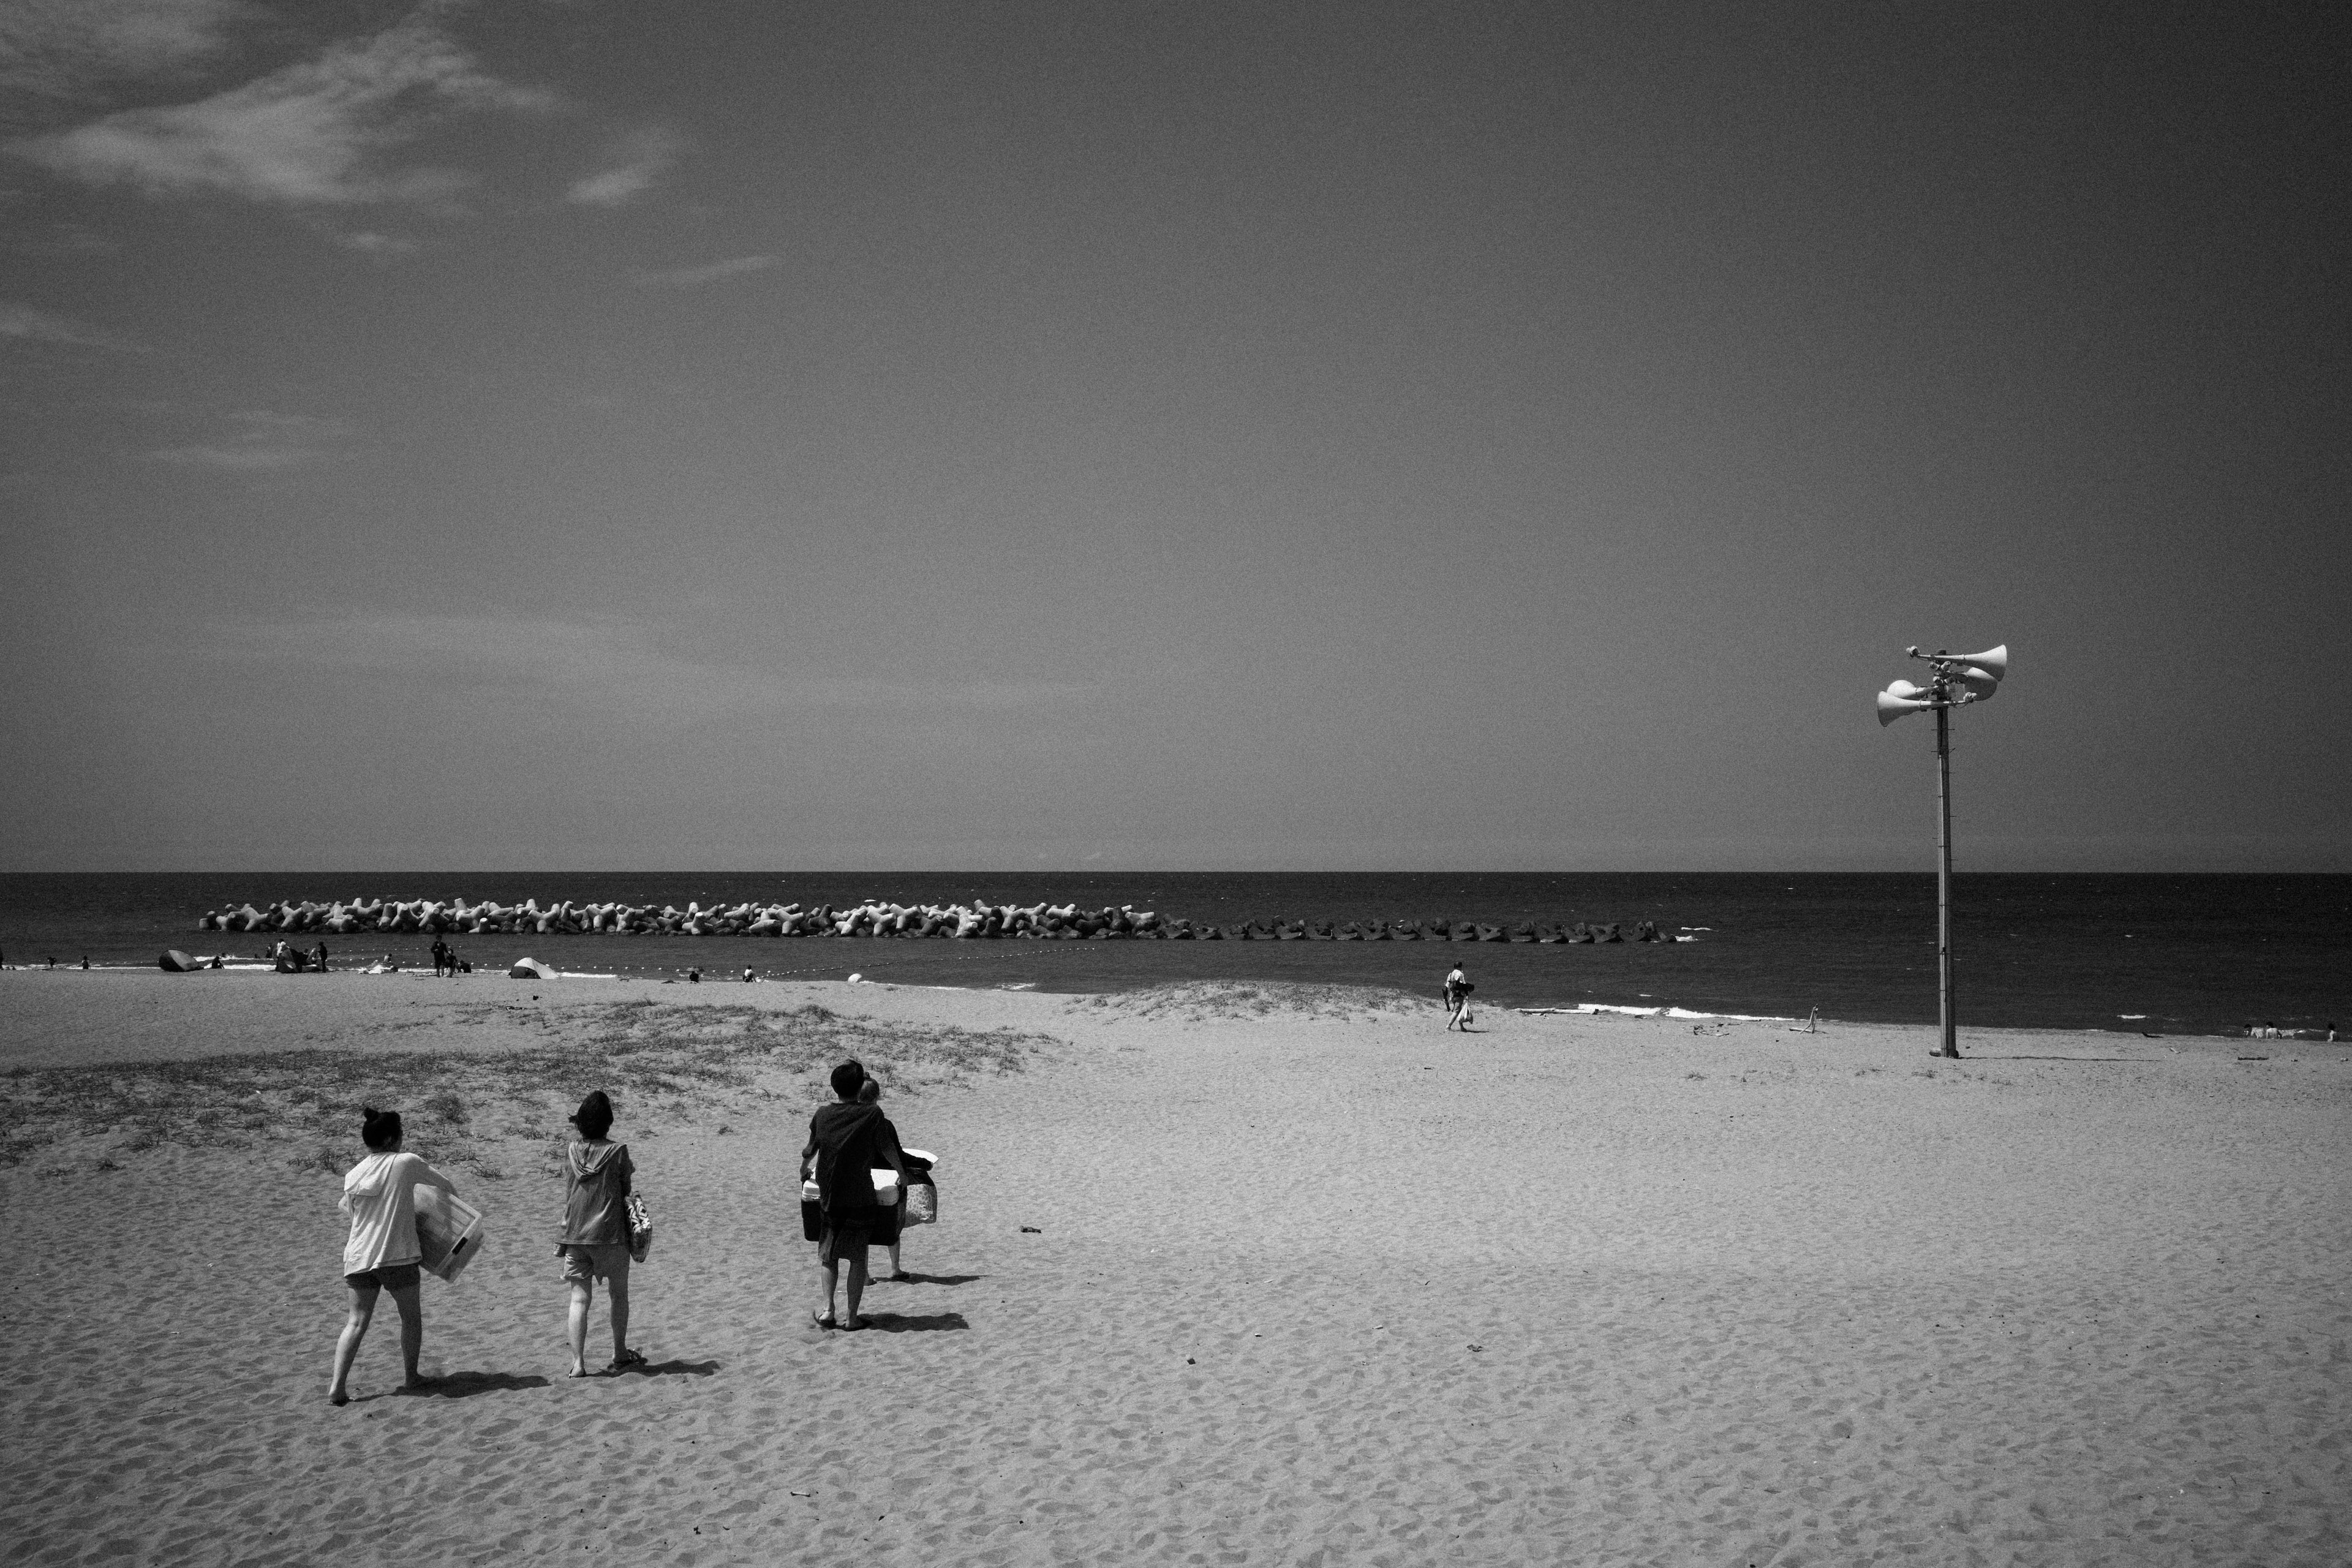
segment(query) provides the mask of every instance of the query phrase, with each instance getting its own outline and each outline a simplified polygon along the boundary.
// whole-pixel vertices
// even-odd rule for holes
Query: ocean
[[[1620,922],[1622,945],[1314,942],[1071,942],[647,936],[452,936],[453,945],[480,971],[531,955],[566,971],[669,975],[696,965],[709,981],[760,974],[1095,993],[1197,979],[1302,981],[1395,986],[1433,995],[1448,966],[1463,962],[1485,1005],[1676,1007],[1696,1013],[1930,1023],[1937,1017],[1934,877],[1910,874],[539,873],[535,872],[0,875],[0,956],[9,964],[152,965],[163,949],[252,954],[268,945],[262,933],[199,932],[202,912],[249,902],[418,898],[722,906],[754,901],[1127,905],[1223,926],[1247,920]],[[2352,1021],[2352,876],[1968,874],[1955,878],[1957,989],[1961,1024],[2191,1035],[2241,1034],[2258,1023],[2309,1031]],[[427,935],[366,933],[325,939],[339,968],[387,954],[405,965],[426,965]],[[1642,920],[1688,941],[1644,945],[1630,939]]]

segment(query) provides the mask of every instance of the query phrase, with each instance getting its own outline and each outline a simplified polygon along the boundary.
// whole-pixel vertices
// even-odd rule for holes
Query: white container
[[[440,1188],[420,1185],[415,1190],[415,1227],[422,1253],[421,1267],[446,1282],[454,1283],[478,1250],[484,1237],[483,1215],[464,1200]]]

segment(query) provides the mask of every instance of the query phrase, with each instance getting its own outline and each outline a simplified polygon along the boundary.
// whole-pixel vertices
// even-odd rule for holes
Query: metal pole
[[[1951,877],[1948,706],[1951,685],[1940,674],[1934,686],[1938,766],[1938,952],[1941,1056],[1958,1058],[1953,993],[1953,960],[1951,936]]]

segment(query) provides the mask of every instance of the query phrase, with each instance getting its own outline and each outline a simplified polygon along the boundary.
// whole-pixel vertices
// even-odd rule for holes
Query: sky
[[[1999,699],[1953,715],[1955,860],[1962,870],[2352,870],[2352,728],[2326,673],[2345,657],[2347,543],[2347,27],[2326,6],[953,4],[10,0],[0,31],[0,869],[1927,869],[1936,863],[1933,724],[1874,716],[1908,647],[2012,650]]]

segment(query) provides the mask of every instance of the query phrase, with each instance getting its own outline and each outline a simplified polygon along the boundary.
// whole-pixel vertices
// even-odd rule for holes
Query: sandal
[[[617,1373],[631,1367],[646,1365],[646,1359],[642,1353],[633,1349],[625,1349],[604,1369],[608,1373]]]
[[[833,1315],[812,1310],[811,1319],[814,1325],[821,1329],[834,1329],[838,1326]]]

